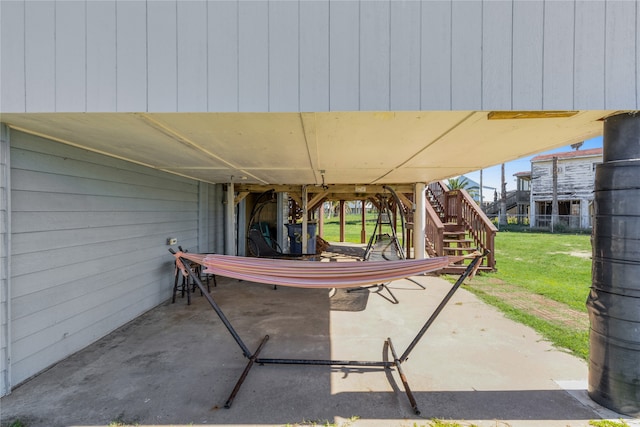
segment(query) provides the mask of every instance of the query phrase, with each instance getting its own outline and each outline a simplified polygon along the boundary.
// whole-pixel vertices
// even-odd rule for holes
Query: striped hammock
[[[180,258],[205,266],[204,273],[212,274],[260,283],[295,287],[312,288],[345,288],[383,283],[429,272],[440,270],[459,258],[446,256],[423,259],[415,259],[391,261],[337,262],[326,262],[242,257],[216,254],[200,254],[181,252],[174,253],[177,267],[181,269],[185,276],[188,272]]]

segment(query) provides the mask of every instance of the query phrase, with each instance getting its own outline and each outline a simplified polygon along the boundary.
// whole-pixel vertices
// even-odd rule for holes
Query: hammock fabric
[[[185,276],[189,274],[182,262],[181,258],[197,263],[205,267],[204,273],[219,275],[253,282],[294,287],[313,288],[347,288],[363,285],[370,285],[405,278],[411,276],[439,270],[456,261],[459,257],[436,257],[432,258],[389,261],[343,262],[294,261],[277,259],[254,258],[212,254],[200,254],[181,252],[174,253],[177,265]]]

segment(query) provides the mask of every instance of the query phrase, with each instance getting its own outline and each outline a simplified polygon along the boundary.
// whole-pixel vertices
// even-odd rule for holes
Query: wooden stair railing
[[[426,203],[426,219],[425,228],[426,250],[429,255],[433,257],[445,255],[444,250],[444,237],[445,227],[441,220],[439,215],[431,203]]]
[[[440,248],[441,254],[462,255],[474,249],[482,251],[490,251],[484,261],[484,268],[495,270],[495,252],[494,242],[497,229],[471,197],[466,190],[449,190],[443,180],[429,184],[427,188],[427,242],[427,252],[430,246]],[[436,222],[431,219],[435,217],[439,218],[442,226],[441,235]],[[429,224],[429,222],[436,224],[435,226]],[[433,231],[428,231],[431,226]],[[433,242],[437,239],[437,243]]]
[[[476,246],[481,252],[488,251],[486,259],[486,265],[492,269],[495,269],[495,236],[498,231],[496,227],[488,218],[468,193],[467,190],[458,190],[458,196],[456,202],[458,214],[458,223],[463,225]]]
[[[430,183],[427,187],[427,200],[433,207],[437,213],[440,218],[442,222],[446,222],[446,204],[447,192],[449,191],[448,187],[444,181],[435,181],[437,182]]]

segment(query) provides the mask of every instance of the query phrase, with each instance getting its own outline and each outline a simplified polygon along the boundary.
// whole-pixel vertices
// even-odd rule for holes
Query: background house
[[[531,195],[530,220],[531,227],[550,227],[552,219],[552,210],[554,187],[554,158],[557,162],[557,179],[558,223],[571,228],[590,228],[593,209],[595,170],[597,164],[603,163],[602,148],[582,150],[538,156],[531,159]]]

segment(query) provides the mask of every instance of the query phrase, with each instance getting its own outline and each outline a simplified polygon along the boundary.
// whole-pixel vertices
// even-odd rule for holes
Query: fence
[[[532,224],[528,214],[521,215],[511,214],[507,214],[507,222],[508,226],[519,225],[539,229],[546,229],[551,231],[564,229],[579,230],[587,230],[592,228],[592,217],[584,218],[578,215],[558,215],[556,224],[552,224],[552,215],[536,215]],[[499,219],[499,215],[489,215],[489,217],[494,224],[500,229]]]

